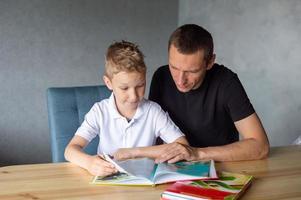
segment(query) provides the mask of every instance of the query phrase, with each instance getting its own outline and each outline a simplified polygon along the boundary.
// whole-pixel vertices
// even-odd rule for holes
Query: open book
[[[184,181],[179,181],[173,184],[166,189],[161,195],[161,199],[170,199],[185,200],[189,199],[194,200],[220,199],[233,200],[238,199],[249,186],[253,178],[253,176],[248,175],[229,172],[221,172],[218,179],[214,180],[206,180]]]
[[[108,176],[97,176],[93,179],[92,184],[113,185],[153,185],[165,183],[172,182],[180,180],[189,180],[212,179],[217,178],[216,172],[213,160],[209,161],[199,162],[178,162],[173,164],[163,163],[157,164],[152,160],[147,158],[139,159],[134,159],[123,161],[116,161],[112,160],[109,156],[105,155],[105,159],[110,162],[114,164],[119,171],[118,173]]]

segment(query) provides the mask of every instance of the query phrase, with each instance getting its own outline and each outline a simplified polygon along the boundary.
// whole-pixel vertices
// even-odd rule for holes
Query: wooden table
[[[38,164],[10,166],[0,168],[0,200],[25,199],[30,199],[34,200],[43,199],[76,199],[80,200],[87,199],[108,199],[112,200],[119,199],[137,199],[142,200],[155,199],[159,199],[160,195],[169,184],[154,187],[114,186],[102,186],[89,184],[92,178],[86,171],[70,163],[60,163],[56,164]],[[217,170],[221,170],[241,173],[244,172],[255,176],[252,186],[247,190],[241,199],[250,199],[254,200],[261,199],[301,199],[301,146],[288,146],[286,147],[276,147],[272,148],[269,158],[264,160],[236,162],[228,162],[216,163]]]

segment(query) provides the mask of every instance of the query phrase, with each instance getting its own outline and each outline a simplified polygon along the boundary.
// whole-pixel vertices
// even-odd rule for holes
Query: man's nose
[[[185,76],[186,76],[185,72],[179,72],[178,77],[178,84],[181,85],[185,83],[185,78],[186,80]]]

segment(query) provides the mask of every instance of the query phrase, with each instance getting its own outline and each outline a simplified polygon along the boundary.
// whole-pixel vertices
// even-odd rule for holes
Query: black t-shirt
[[[161,105],[162,109],[168,112],[171,118],[186,136],[191,146],[198,147],[216,146],[223,145],[238,141],[239,135],[235,127],[234,122],[244,118],[254,113],[254,109],[248,98],[246,93],[236,74],[222,65],[215,64],[212,68],[208,70],[201,86],[198,88],[185,93],[178,91],[170,73],[168,66],[162,66],[154,73],[151,84],[150,90],[149,99],[154,101]]]

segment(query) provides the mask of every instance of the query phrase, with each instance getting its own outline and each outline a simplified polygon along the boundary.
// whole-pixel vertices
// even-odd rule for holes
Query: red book
[[[162,193],[161,198],[165,200],[202,200],[206,199],[223,200],[233,200],[239,198],[246,189],[250,184],[253,177],[248,175],[226,172],[222,172],[217,180],[208,180],[186,181],[180,181],[175,183],[169,187]]]

